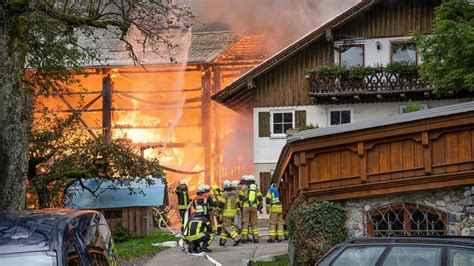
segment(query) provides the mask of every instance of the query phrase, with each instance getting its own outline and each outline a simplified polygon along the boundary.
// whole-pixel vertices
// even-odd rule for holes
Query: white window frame
[[[428,104],[424,103],[420,103],[420,111],[423,110],[427,110],[428,108]],[[399,113],[402,114],[406,114],[403,112],[403,108],[407,107],[406,106],[406,104],[401,104],[400,107]]]
[[[281,110],[271,110],[270,113],[270,138],[286,138],[286,133],[279,133],[275,134],[273,131],[274,124],[273,123],[273,118],[274,114],[281,113],[292,113],[292,128],[295,128],[295,110],[291,109],[283,109]]]
[[[328,127],[331,126],[338,126],[336,125],[331,125],[331,112],[338,111],[350,111],[350,119],[351,119],[350,123],[352,123],[354,122],[353,117],[354,119],[354,115],[353,108],[329,108],[327,113],[328,121],[327,120]]]

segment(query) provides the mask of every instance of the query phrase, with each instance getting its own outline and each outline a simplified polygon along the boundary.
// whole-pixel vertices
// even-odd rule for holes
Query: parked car
[[[37,266],[66,265],[116,265],[116,256],[113,247],[113,241],[111,233],[103,215],[94,211],[81,211],[65,209],[45,209],[32,211],[17,211],[0,213],[0,266],[6,266],[33,265]]]
[[[336,246],[316,264],[320,266],[374,266],[378,265],[389,266],[474,266],[474,238],[452,237],[390,237],[386,238],[368,238],[352,239]]]

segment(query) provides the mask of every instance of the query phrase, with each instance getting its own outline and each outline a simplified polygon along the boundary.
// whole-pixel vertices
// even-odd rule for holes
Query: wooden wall
[[[323,35],[321,38],[269,71],[256,78],[255,83],[257,88],[254,98],[254,107],[272,107],[285,106],[308,105],[314,104],[309,96],[308,83],[304,70],[313,69],[317,66],[331,64],[333,60],[332,43],[327,42]],[[365,38],[399,36],[408,35],[416,29],[425,34],[431,33],[434,7],[440,4],[440,0],[400,0],[394,1],[384,0],[376,4],[368,11],[346,22],[338,28],[333,29],[333,35],[335,40],[354,38]]]
[[[287,146],[287,164],[276,173],[277,180],[285,180],[279,184],[287,204],[285,207],[288,211],[293,205],[311,198],[321,200],[342,200],[430,189],[438,189],[466,185],[474,185],[474,112],[455,115],[455,117],[444,117],[388,126],[302,140]]]
[[[113,209],[105,209],[97,210],[106,216],[107,222],[112,232],[115,232],[118,223],[120,223],[125,227],[129,229],[133,236],[137,237],[151,235],[153,232],[153,214],[152,207],[129,207],[131,208]],[[107,214],[111,212],[121,212],[121,217],[108,218]]]

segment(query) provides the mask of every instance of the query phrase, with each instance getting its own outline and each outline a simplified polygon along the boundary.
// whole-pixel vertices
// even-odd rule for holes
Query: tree
[[[187,6],[170,0],[99,0],[81,1],[59,0],[4,0],[0,6],[0,79],[1,83],[0,96],[0,210],[21,209],[24,205],[24,200],[28,163],[28,141],[32,115],[32,92],[44,94],[48,94],[51,87],[66,89],[76,81],[72,74],[80,74],[82,63],[99,60],[101,56],[98,50],[93,47],[85,47],[80,44],[80,37],[96,40],[106,32],[123,41],[131,57],[139,64],[139,59],[134,52],[141,47],[135,47],[133,39],[145,47],[165,46],[172,50],[174,44],[169,41],[171,35],[189,28],[192,16]]]
[[[423,36],[419,35],[415,37],[420,55],[423,61],[419,70],[421,78],[435,86],[435,92],[439,94],[444,94],[451,90],[467,90],[474,91],[474,5],[465,0],[449,0],[441,4],[435,11],[432,35],[428,36]]]
[[[89,134],[82,134],[81,126],[76,118],[77,112],[65,118],[61,117],[45,108],[41,112],[40,117],[35,119],[35,124],[33,128],[29,145],[28,167],[29,195],[35,195],[28,204],[42,208],[51,207],[62,207],[66,191],[72,184],[78,184],[85,189],[89,189],[82,182],[88,179],[101,179],[114,180],[117,185],[128,186],[134,180],[140,179],[152,183],[152,177],[161,177],[163,173],[157,159],[145,159],[131,145],[129,139],[114,139],[109,141],[101,137],[94,137]]]

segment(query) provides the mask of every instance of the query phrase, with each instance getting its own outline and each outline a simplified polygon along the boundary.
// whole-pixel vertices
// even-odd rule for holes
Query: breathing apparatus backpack
[[[250,206],[252,206],[257,203],[257,186],[255,184],[251,184],[247,193],[247,202],[248,202]]]

